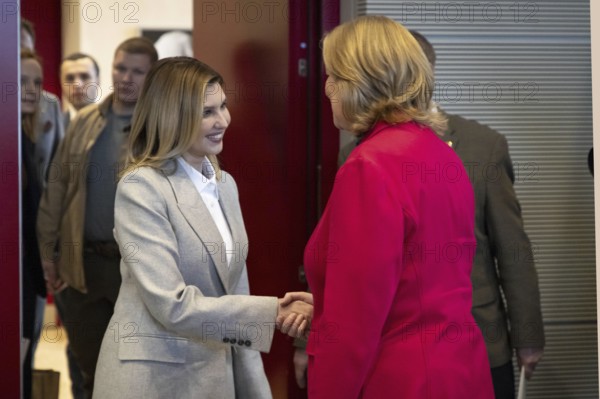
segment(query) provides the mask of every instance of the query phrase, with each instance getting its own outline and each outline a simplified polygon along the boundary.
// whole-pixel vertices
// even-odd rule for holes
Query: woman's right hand
[[[278,314],[277,313],[276,323],[281,332],[295,338],[303,336],[308,332],[313,313],[313,305],[301,300],[291,300],[287,295],[283,298],[279,299]]]

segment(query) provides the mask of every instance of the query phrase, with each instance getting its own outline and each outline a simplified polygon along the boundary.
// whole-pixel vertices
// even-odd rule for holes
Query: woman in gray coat
[[[303,333],[312,314],[312,307],[299,301],[283,308],[276,297],[250,296],[245,260],[248,244],[234,179],[219,167],[216,157],[222,150],[224,134],[230,120],[221,76],[205,64],[191,58],[177,57],[160,60],[148,74],[133,116],[128,151],[129,166],[124,172],[118,185],[115,206],[115,236],[120,248],[122,282],[114,314],[104,337],[96,371],[94,398],[211,398],[270,398],[271,394],[259,352],[269,352],[277,321],[292,335]]]

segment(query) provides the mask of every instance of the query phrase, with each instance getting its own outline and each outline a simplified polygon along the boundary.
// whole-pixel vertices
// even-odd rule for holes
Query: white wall
[[[124,40],[131,37],[140,36],[142,29],[180,29],[191,30],[193,25],[193,0],[136,0],[135,2],[127,0],[107,0],[81,1],[61,0],[62,6],[62,16],[63,56],[77,51],[87,53],[95,57],[99,64],[102,94],[103,98],[112,91],[111,66],[115,48]]]

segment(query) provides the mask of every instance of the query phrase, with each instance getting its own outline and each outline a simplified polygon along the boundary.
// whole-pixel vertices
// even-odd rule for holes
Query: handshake
[[[303,337],[307,338],[313,315],[313,297],[311,293],[303,292],[288,292],[284,297],[279,299],[278,311],[276,321],[277,328],[283,333],[295,338]]]

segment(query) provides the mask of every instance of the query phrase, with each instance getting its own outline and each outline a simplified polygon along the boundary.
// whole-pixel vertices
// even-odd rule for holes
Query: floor
[[[63,328],[56,325],[56,310],[54,304],[47,304],[44,317],[44,327],[35,353],[34,364],[34,369],[52,369],[60,372],[60,376],[59,399],[72,399],[66,355],[67,336]]]

